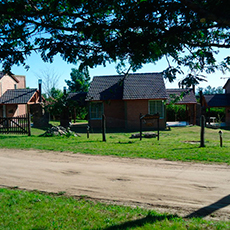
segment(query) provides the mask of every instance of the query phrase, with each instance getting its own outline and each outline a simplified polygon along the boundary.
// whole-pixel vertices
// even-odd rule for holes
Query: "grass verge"
[[[205,129],[205,143],[206,147],[202,148],[199,147],[200,127],[196,126],[191,127],[177,127],[173,128],[169,131],[161,131],[159,142],[156,138],[150,139],[145,138],[141,141],[138,139],[130,139],[131,133],[106,133],[107,142],[102,142],[102,136],[99,132],[91,134],[88,140],[86,133],[80,133],[81,137],[63,137],[59,136],[55,137],[39,137],[40,134],[44,133],[44,130],[36,129],[32,129],[32,136],[8,135],[0,135],[0,148],[40,149],[41,150],[66,151],[76,153],[80,153],[100,155],[113,155],[121,157],[161,159],[165,159],[175,161],[184,161],[224,163],[230,164],[230,154],[229,150],[230,144],[230,131],[226,130],[223,131],[223,148],[220,147],[218,130],[210,129]]]
[[[67,197],[63,195],[53,195],[42,193],[0,188],[0,229],[32,229],[36,230],[61,229],[79,229],[83,230],[89,229],[93,230],[100,229],[108,230],[127,229],[187,229],[230,229],[230,222],[216,221],[208,221],[198,218],[184,219],[175,215],[166,214],[160,214],[154,211],[146,210],[137,207],[135,208],[125,206],[111,205],[101,203],[87,200],[83,197],[77,199],[71,197]]]

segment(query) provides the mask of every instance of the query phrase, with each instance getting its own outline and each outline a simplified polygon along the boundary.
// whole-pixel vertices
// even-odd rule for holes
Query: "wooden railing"
[[[21,134],[28,134],[30,137],[31,133],[31,128],[30,115],[28,114],[26,115],[25,115],[14,117],[0,117],[0,133],[5,133],[10,134],[8,133]]]

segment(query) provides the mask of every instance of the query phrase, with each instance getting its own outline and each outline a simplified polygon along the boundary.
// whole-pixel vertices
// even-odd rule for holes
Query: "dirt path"
[[[195,214],[208,218],[212,218],[230,220],[230,166],[224,165],[210,165],[174,162],[161,160],[133,159],[75,154],[36,151],[14,150],[0,149],[0,187],[9,187],[18,186],[19,188],[31,190],[40,190],[50,192],[57,192],[64,191],[69,195],[84,195],[104,201],[114,201],[117,203],[147,207],[184,216],[191,216]]]

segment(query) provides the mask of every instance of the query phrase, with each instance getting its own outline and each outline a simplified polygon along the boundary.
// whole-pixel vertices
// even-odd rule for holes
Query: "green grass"
[[[90,230],[102,229],[106,230],[129,229],[141,229],[145,230],[156,229],[230,229],[230,222],[214,221],[206,221],[200,218],[185,219],[172,214],[160,214],[154,211],[141,209],[137,207],[135,208],[125,206],[111,205],[101,203],[94,201],[87,200],[83,197],[77,198],[67,197],[63,195],[48,194],[36,192],[32,192],[0,188],[0,229],[8,229],[12,230],[17,229],[32,229],[36,230],[61,229],[85,229]]]
[[[143,138],[141,142],[139,139],[130,139],[131,133],[107,133],[106,136],[107,141],[102,143],[102,134],[98,133],[91,134],[88,140],[86,134],[87,133],[80,133],[81,137],[40,137],[40,134],[44,133],[44,130],[36,129],[32,129],[32,137],[16,135],[0,135],[0,144],[1,148],[39,149],[40,150],[66,151],[76,153],[81,153],[99,155],[113,155],[121,157],[161,159],[165,159],[175,161],[184,161],[225,163],[230,164],[230,153],[229,149],[230,145],[230,131],[226,130],[223,131],[223,147],[219,147],[219,137],[218,130],[212,129],[205,129],[205,143],[206,147],[202,148],[199,147],[200,131],[200,127],[196,126],[191,127],[176,127],[171,129],[171,131],[161,131],[159,142],[156,138],[150,139]]]

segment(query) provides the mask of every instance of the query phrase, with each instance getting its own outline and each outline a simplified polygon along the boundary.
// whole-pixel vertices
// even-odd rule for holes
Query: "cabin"
[[[89,124],[92,129],[101,127],[102,114],[104,114],[106,118],[106,128],[130,130],[138,130],[140,127],[140,115],[153,114],[159,114],[159,125],[162,130],[166,127],[166,119],[165,104],[167,99],[167,95],[162,73],[133,73],[135,74],[104,76],[98,76],[94,77],[90,85],[89,92],[87,93],[86,100],[89,104],[89,114],[88,116]],[[143,123],[142,130],[151,130],[157,127],[157,121],[153,120],[150,126],[148,123]]]

